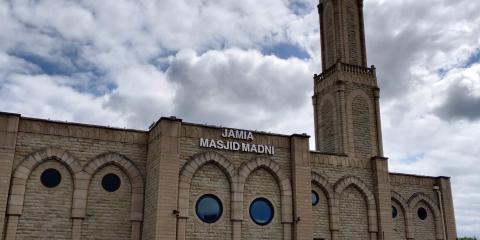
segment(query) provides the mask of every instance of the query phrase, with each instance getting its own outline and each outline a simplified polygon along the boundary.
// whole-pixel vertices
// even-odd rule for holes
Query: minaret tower
[[[377,85],[376,72],[373,66],[367,67],[363,13],[363,0],[321,0],[318,9],[320,17],[322,64],[322,73],[314,76],[314,90],[313,103],[314,107],[316,147],[317,151],[328,154],[348,155],[352,157],[369,159],[374,156],[383,156],[379,108],[379,89]]]

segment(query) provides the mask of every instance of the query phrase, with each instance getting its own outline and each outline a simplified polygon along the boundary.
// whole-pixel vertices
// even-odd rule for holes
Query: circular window
[[[102,179],[102,186],[106,191],[110,192],[114,192],[118,190],[121,184],[121,181],[119,177],[115,174],[110,173],[110,174],[105,175]]]
[[[251,203],[250,208],[250,216],[255,223],[262,226],[269,224],[272,220],[274,215],[274,210],[273,206],[270,201],[264,198],[257,198]]]
[[[206,194],[199,198],[199,199],[196,204],[196,213],[199,219],[200,219],[204,222],[210,224],[214,223],[219,220],[222,214],[223,210],[222,204],[221,203],[219,199],[215,196],[211,194]]]
[[[425,220],[426,219],[428,215],[426,209],[422,207],[420,207],[417,211],[417,213],[418,217],[422,220]]]
[[[61,181],[61,175],[59,171],[55,169],[51,168],[50,169],[46,169],[46,170],[42,172],[41,177],[41,183],[46,187],[51,188],[55,187],[59,185]]]
[[[317,205],[319,202],[319,194],[318,196],[317,192],[313,191],[311,192],[311,196],[312,206],[313,206]]]
[[[392,205],[392,218],[396,218],[398,214],[397,208],[396,207]]]

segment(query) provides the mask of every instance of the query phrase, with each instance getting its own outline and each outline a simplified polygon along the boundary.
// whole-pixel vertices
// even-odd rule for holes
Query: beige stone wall
[[[92,127],[70,126],[61,124],[27,120],[21,120],[20,125],[15,154],[14,168],[26,157],[31,154],[47,148],[56,147],[67,151],[83,166],[93,159],[102,154],[112,152],[122,154],[132,161],[142,174],[145,175],[146,153],[147,149],[146,144],[146,133],[128,132],[117,130],[100,129]],[[86,136],[81,135],[86,133]],[[111,135],[111,138],[106,136]]]
[[[355,156],[359,157],[363,157],[367,158],[372,157],[372,143],[370,134],[371,132],[371,127],[370,123],[371,119],[370,112],[370,108],[368,103],[368,99],[366,99],[362,96],[355,96],[352,101],[352,105],[350,106],[352,110],[353,144],[354,152]]]
[[[15,151],[15,147],[16,143],[19,119],[19,115],[11,114],[4,114],[0,113],[0,182],[3,184],[0,184],[0,226],[5,226],[7,204],[9,196],[12,174],[12,168]],[[4,239],[5,231],[6,229],[2,227],[0,230],[0,239]]]
[[[295,191],[302,191],[300,196],[305,197],[304,182],[300,175],[296,176],[302,184],[296,185],[292,192],[293,170],[303,173],[308,169],[321,177],[312,178],[312,187],[319,195],[321,203],[311,208],[312,212],[303,212],[294,216],[307,216],[301,224],[307,229],[313,229],[312,237],[328,239],[376,239],[377,223],[375,193],[378,187],[369,157],[321,154],[300,148],[302,153],[297,153],[291,145],[291,136],[255,133],[255,144],[275,145],[275,156],[225,151],[215,151],[199,147],[199,137],[221,139],[221,128],[178,123],[178,134],[170,137],[171,127],[166,126],[151,136],[150,162],[146,167],[147,143],[144,133],[100,128],[52,123],[27,119],[25,123],[20,123],[13,169],[19,172],[16,176],[28,178],[24,195],[19,195],[22,189],[17,178],[14,184],[12,203],[20,203],[19,196],[24,196],[23,213],[13,204],[11,209],[12,218],[7,228],[16,227],[17,239],[28,239],[44,229],[39,227],[48,214],[62,215],[56,223],[62,230],[45,233],[51,239],[77,239],[71,225],[81,226],[83,239],[136,239],[131,230],[140,231],[139,218],[145,221],[142,239],[173,239],[163,235],[162,222],[165,215],[178,221],[167,220],[169,224],[185,230],[175,233],[175,227],[168,227],[177,239],[292,239],[294,225],[292,209],[306,209],[294,206],[295,201],[305,203],[305,199],[292,199]],[[412,237],[430,239],[424,236],[432,235],[434,239],[441,239],[441,226],[439,206],[433,186],[438,184],[438,178],[418,177],[390,173],[392,195],[401,200],[397,208],[399,214],[391,227],[404,230],[394,232],[392,239],[405,239],[409,227]],[[222,200],[223,214],[219,223],[205,224],[198,219],[195,212],[195,203],[200,196],[212,192]],[[68,176],[57,189],[61,202],[46,202],[45,196],[56,198],[56,192],[45,194],[46,189],[31,179],[38,178],[40,169],[50,165],[62,171],[62,176]],[[248,213],[251,201],[260,196],[271,200],[275,208],[274,221],[264,228],[254,224]],[[148,193],[145,199],[145,216],[130,213],[140,198],[131,196],[143,193],[143,186],[135,188],[130,178],[138,180],[135,173],[124,171],[133,163],[140,170],[138,176],[145,179]],[[100,186],[101,178],[108,172],[114,172],[122,178],[122,187],[118,192],[108,193]],[[128,159],[118,165],[102,165],[113,157],[105,154],[110,152],[119,153]],[[416,223],[416,208],[425,205],[431,219]],[[90,173],[93,177],[86,188],[73,193],[74,186],[83,186]],[[171,185],[180,192],[158,191],[162,181],[166,188]],[[172,184],[168,182],[170,178],[163,175],[166,170],[178,176]],[[87,196],[85,217],[81,213],[81,200]],[[66,158],[42,162],[56,153]],[[291,156],[297,156],[298,169],[293,168]],[[413,213],[409,225],[404,208]],[[107,159],[91,163],[100,156]],[[300,234],[302,238],[309,239],[308,234]],[[31,174],[27,171],[29,166],[34,168]],[[47,204],[42,208],[34,208],[40,204]],[[374,123],[370,122],[367,128],[372,129]],[[178,203],[178,217],[174,211]],[[313,221],[306,220],[311,213]],[[359,122],[367,121],[363,115]],[[186,195],[187,205],[182,205]],[[15,216],[19,216],[17,227]],[[163,152],[159,149],[165,149],[171,152]],[[41,162],[37,168],[34,162]],[[310,164],[300,165],[309,160]],[[163,138],[168,134],[168,142]],[[367,100],[371,97],[367,91]],[[372,155],[376,147],[372,146]],[[62,150],[44,150],[53,148]],[[381,227],[389,228],[388,224]]]
[[[131,223],[130,219],[131,199],[132,190],[129,178],[116,166],[110,165],[103,168],[94,175],[91,181],[88,192],[87,211],[87,216],[83,222],[82,235],[82,239],[89,240],[111,240],[109,239],[124,240],[131,239]],[[105,175],[110,173],[115,174],[120,178],[121,182],[120,188],[114,192],[107,192],[102,186],[102,179]]]
[[[179,166],[180,168],[185,165],[185,163],[195,155],[204,152],[210,151],[212,150],[199,147],[199,138],[222,139],[221,134],[223,128],[212,128],[189,124],[182,124],[182,129],[180,143],[181,162]],[[290,141],[289,136],[279,135],[255,134],[255,139],[254,143],[258,144],[271,145],[275,146],[275,156],[265,156],[272,159],[281,166],[282,171],[291,179]],[[243,163],[260,156],[256,154],[214,150],[224,156],[228,156],[228,160],[237,168]],[[253,142],[238,140],[240,142],[247,142],[251,143]]]
[[[393,234],[392,236],[393,240],[405,240],[406,238],[406,222],[405,220],[406,214],[403,209],[399,204],[394,201],[392,201],[392,206],[394,206],[397,210],[397,215],[393,220]]]
[[[63,235],[53,236],[48,239],[80,239],[82,226],[85,240],[97,235],[97,239],[137,239],[139,235],[143,212],[144,175],[146,156],[146,134],[139,131],[122,130],[77,124],[69,124],[39,120],[21,119],[15,150],[13,186],[9,202],[9,222],[7,226],[7,239],[24,239],[26,235],[37,230],[24,231],[23,228],[27,227],[44,225],[45,219],[41,213],[34,213],[35,217],[29,217],[29,211],[39,209],[48,213],[63,212],[65,217],[54,217],[62,222],[57,224],[64,231]],[[30,202],[44,195],[36,192],[44,188],[34,185],[30,182],[32,177],[37,177],[37,169],[51,162],[47,159],[55,159],[57,164],[70,172],[69,193],[58,187],[49,190],[63,190],[59,192],[50,192],[51,196],[59,195],[63,202],[58,204],[54,201],[44,207],[30,208]],[[91,185],[89,183],[96,170],[110,164],[117,164],[118,167],[105,167],[121,174],[126,191],[123,195],[111,196],[100,196],[105,192],[102,188],[92,184],[99,182],[96,174]],[[127,222],[122,226],[116,223],[120,221]],[[46,234],[57,234],[54,230]],[[85,212],[88,204],[90,213]],[[24,179],[28,179],[27,185],[23,183]],[[133,180],[135,187],[130,186]]]
[[[434,224],[435,219],[431,209],[425,202],[418,202],[413,209],[414,216],[413,217],[414,235],[414,239],[431,240],[435,240],[436,236],[435,223]],[[422,207],[426,209],[428,215],[426,219],[422,220],[418,217],[417,213],[417,209],[419,208]]]
[[[319,151],[323,152],[332,153],[336,153],[336,141],[337,143],[335,128],[335,115],[334,117],[335,111],[334,104],[331,100],[327,98],[328,99],[323,99],[320,114],[321,115],[317,118],[320,119],[319,124],[318,133],[321,136],[319,146]]]
[[[349,156],[360,158],[370,162],[370,158],[379,154],[376,116],[375,109],[375,104],[373,88],[371,86],[354,83],[346,83],[346,103],[348,147]]]
[[[329,214],[329,203],[327,197],[322,189],[317,186],[316,184],[312,184],[312,189],[317,193],[319,197],[319,201],[317,205],[313,206],[312,205],[313,221],[313,237],[327,240],[331,239],[330,227]]]
[[[362,65],[362,52],[361,32],[359,14],[358,4],[357,0],[344,0],[343,5],[344,9],[343,10],[344,23],[345,31],[344,36],[346,48],[345,56],[346,63],[357,65]]]
[[[405,225],[407,238],[424,239],[444,239],[443,230],[443,225],[437,196],[433,188],[437,185],[438,178],[419,176],[400,174],[390,174],[392,194],[392,198],[397,204],[401,204],[407,213],[405,219],[406,224]],[[422,220],[418,219],[417,211],[419,207],[424,207],[428,212],[428,219]],[[456,238],[448,237],[448,239],[454,239]],[[456,236],[456,233],[451,234]]]
[[[281,220],[281,212],[280,189],[276,180],[269,172],[263,169],[258,169],[249,176],[245,184],[244,199],[244,220],[242,226],[242,240],[259,239],[263,240],[268,239],[274,240],[275,239],[283,239],[283,232]],[[274,218],[271,223],[265,226],[260,226],[254,223],[249,216],[249,209],[251,202],[258,197],[263,197],[271,201],[274,207]]]
[[[352,186],[350,186],[341,194],[340,199],[340,231],[341,239],[346,240],[354,239],[363,240],[369,240],[369,232],[368,215],[367,204],[365,198],[359,190]]]
[[[32,172],[27,181],[23,212],[19,219],[16,240],[39,239],[71,239],[71,225],[72,227],[71,211],[73,192],[73,185],[72,174],[61,163],[54,161],[47,161],[39,166]],[[50,168],[57,169],[61,174],[62,178],[60,184],[53,188],[48,188],[42,185],[40,181],[40,177],[43,171]]]
[[[334,10],[332,2],[328,1],[324,6],[322,24],[323,24],[324,38],[325,43],[324,44],[324,57],[325,65],[324,63],[325,68],[324,70],[328,68],[334,64],[336,60],[335,56],[336,56],[335,50],[336,48],[335,35],[334,14]]]
[[[224,240],[231,239],[232,235],[232,230],[230,200],[230,184],[228,179],[219,167],[211,163],[209,163],[200,168],[195,174],[192,180],[190,194],[190,205],[189,218],[187,222],[187,228],[186,239],[191,240]],[[210,224],[205,223],[198,218],[196,214],[195,207],[198,199],[205,194],[212,194],[216,196],[221,200],[223,207],[223,213],[221,217],[217,222]]]

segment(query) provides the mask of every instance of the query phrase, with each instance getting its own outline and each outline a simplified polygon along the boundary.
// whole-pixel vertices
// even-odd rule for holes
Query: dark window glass
[[[395,206],[392,205],[392,218],[396,218],[398,214],[398,212]]]
[[[222,214],[223,210],[222,204],[221,203],[219,199],[215,196],[211,194],[206,194],[208,195],[204,195],[197,201],[196,206],[196,213],[199,218],[200,219],[204,222],[209,224],[214,223],[219,220]]]
[[[272,204],[267,199],[263,198],[257,198],[251,203],[250,208],[250,216],[255,223],[262,226],[265,225],[269,224],[272,220],[274,215],[274,209]]]
[[[61,175],[59,171],[55,169],[51,168],[50,169],[46,169],[46,170],[42,172],[41,177],[41,183],[46,187],[51,188],[55,187],[59,185],[61,181]]]
[[[426,209],[422,207],[420,207],[417,211],[417,213],[418,217],[422,220],[425,220],[426,219],[428,215]]]
[[[118,190],[121,184],[121,181],[119,177],[115,174],[110,173],[110,174],[105,175],[102,179],[102,186],[106,191],[110,192],[114,192]]]
[[[311,197],[312,205],[314,206],[318,204],[319,200],[319,194],[318,196],[317,192],[313,191],[311,193]]]

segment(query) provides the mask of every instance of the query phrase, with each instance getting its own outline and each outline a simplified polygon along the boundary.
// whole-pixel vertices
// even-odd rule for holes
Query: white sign
[[[232,140],[219,140],[204,138],[200,138],[200,147],[206,148],[210,148],[222,150],[239,151],[244,152],[261,154],[274,155],[275,153],[275,147],[270,145],[265,145],[249,143],[239,142]],[[222,133],[222,137],[227,138],[245,140],[253,141],[254,139],[253,133],[249,131],[241,130],[229,129],[225,129]]]

